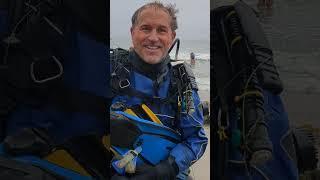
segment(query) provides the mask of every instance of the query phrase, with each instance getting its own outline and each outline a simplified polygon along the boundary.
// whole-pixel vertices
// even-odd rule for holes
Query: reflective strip
[[[136,116],[138,116],[130,109],[126,109],[125,112],[131,115]]]
[[[142,108],[145,112],[150,118],[153,122],[157,123],[162,125],[162,123],[157,116],[153,113],[151,109],[150,109],[144,104],[141,105]]]
[[[165,117],[169,118],[174,119],[175,117],[163,114],[155,114],[155,115],[163,117]]]

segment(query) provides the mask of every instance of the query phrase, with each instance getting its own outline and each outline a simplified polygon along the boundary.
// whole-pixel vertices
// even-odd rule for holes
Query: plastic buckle
[[[45,83],[45,82],[59,78],[63,73],[63,67],[60,61],[54,56],[52,56],[53,61],[57,64],[59,68],[59,72],[58,74],[51,77],[46,78],[42,79],[37,79],[35,76],[34,70],[34,66],[35,62],[32,62],[30,66],[30,74],[33,81],[37,83]]]
[[[136,149],[127,151],[120,159],[113,162],[112,165],[113,167],[119,174],[123,175],[126,173],[132,174],[135,173],[137,160],[137,156],[142,152],[142,147],[140,146],[139,145]]]

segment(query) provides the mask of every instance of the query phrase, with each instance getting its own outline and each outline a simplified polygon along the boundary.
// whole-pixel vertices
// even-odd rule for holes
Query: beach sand
[[[204,102],[202,101],[206,101],[210,102],[210,91],[199,90],[198,93],[201,101]]]
[[[200,97],[200,100],[203,101],[209,101],[210,103],[210,92],[208,91],[203,90],[199,90],[198,93]]]

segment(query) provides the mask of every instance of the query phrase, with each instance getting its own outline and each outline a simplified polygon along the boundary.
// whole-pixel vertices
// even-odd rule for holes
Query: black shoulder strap
[[[173,65],[171,69],[171,82],[170,95],[175,101],[174,107],[176,108],[176,120],[177,118],[176,124],[176,128],[179,128],[180,114],[182,110],[183,105],[182,101],[183,101],[190,98],[186,98],[186,96],[190,95],[190,93],[185,93],[192,89],[197,91],[198,89],[195,79],[195,77],[189,65],[185,63],[181,63],[179,64]]]
[[[176,79],[178,84],[180,85],[182,89],[181,90],[185,89],[186,87],[190,85],[192,89],[197,90],[198,90],[198,87],[195,78],[195,76],[192,71],[190,66],[188,64],[184,63],[179,63],[181,64],[177,64],[173,66],[172,65],[173,70],[173,74],[175,79]]]

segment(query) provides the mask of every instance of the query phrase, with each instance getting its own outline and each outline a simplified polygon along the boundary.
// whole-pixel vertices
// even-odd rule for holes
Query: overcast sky
[[[204,40],[209,39],[210,31],[209,33],[210,13],[209,14],[210,6],[210,0],[161,0],[161,2],[168,3],[174,3],[179,11],[177,15],[178,21],[178,26],[177,35],[180,39],[189,40]],[[127,38],[131,41],[130,34],[131,21],[131,17],[135,10],[141,6],[148,2],[152,2],[154,0],[111,0],[110,5],[110,28],[111,38],[116,39],[120,37]]]

